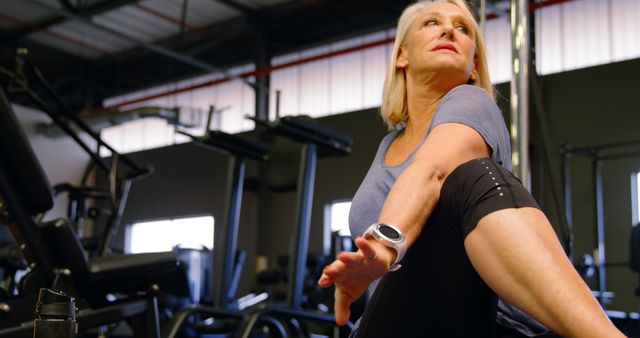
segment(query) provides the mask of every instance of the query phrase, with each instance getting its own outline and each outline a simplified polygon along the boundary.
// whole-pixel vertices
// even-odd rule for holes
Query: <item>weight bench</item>
[[[37,293],[40,287],[60,290],[75,298],[79,311],[76,317],[80,330],[129,319],[136,337],[159,337],[159,325],[156,295],[166,291],[178,296],[188,296],[189,290],[185,268],[172,252],[115,256],[87,259],[79,240],[66,220],[60,219],[45,223],[36,222],[37,216],[53,207],[53,190],[26,137],[4,93],[0,87],[0,222],[8,226],[14,238],[20,247],[31,270],[21,281],[21,295],[0,302],[0,337],[30,337]],[[121,295],[114,300],[107,298],[107,294]]]

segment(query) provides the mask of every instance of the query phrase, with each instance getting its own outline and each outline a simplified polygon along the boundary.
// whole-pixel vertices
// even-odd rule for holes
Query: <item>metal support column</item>
[[[229,308],[232,301],[229,291],[231,289],[232,279],[235,263],[238,229],[245,171],[245,163],[243,157],[234,155],[229,158],[228,173],[228,185],[225,194],[225,214],[222,220],[224,225],[218,235],[214,237],[215,249],[212,270],[213,271],[212,286],[212,290],[215,290],[213,302],[214,306],[221,308]]]
[[[270,86],[270,73],[265,73],[256,77],[255,82],[257,85],[254,87],[255,91],[255,117],[260,120],[267,121],[269,120],[269,108]],[[268,69],[271,65],[271,57],[270,53],[267,33],[263,29],[259,29],[256,33],[256,56],[255,61],[256,69]]]
[[[311,216],[317,153],[317,148],[316,144],[310,143],[304,143],[301,153],[301,169],[298,177],[297,188],[297,199],[296,213],[294,221],[292,237],[294,239],[290,253],[288,272],[289,289],[287,295],[287,304],[289,308],[296,309],[300,308],[302,304],[302,299],[307,256]]]
[[[511,106],[511,124],[510,128],[512,145],[512,153],[513,171],[520,179],[528,190],[531,186],[530,177],[529,142],[529,92],[528,87],[529,47],[529,4],[528,0],[511,0],[511,25],[512,47],[512,73],[510,102]]]
[[[113,189],[114,196],[111,196],[113,205],[112,208],[112,213],[109,218],[102,241],[100,249],[100,256],[103,257],[108,256],[111,252],[111,246],[115,238],[119,231],[120,225],[125,209],[132,182],[130,178],[125,178],[119,191],[118,189]],[[114,159],[112,166],[113,168],[117,162],[117,158],[113,157]],[[113,178],[115,184],[117,179]],[[111,155],[114,156],[118,155]]]
[[[592,164],[595,195],[595,213],[596,227],[595,236],[597,247],[594,251],[594,258],[598,273],[598,288],[599,292],[598,297],[600,303],[603,308],[606,308],[606,299],[605,294],[606,290],[605,247],[604,216],[603,193],[602,164],[599,157],[599,153],[596,153],[592,160]]]
[[[562,149],[563,155],[563,165],[562,169],[563,175],[564,204],[565,217],[569,234],[571,236],[565,244],[566,245],[565,250],[567,252],[568,256],[571,261],[573,260],[573,215],[572,211],[571,170],[571,157],[572,157],[567,145],[564,145]]]
[[[479,23],[480,31],[483,36],[486,36],[485,32],[486,18],[486,0],[480,0],[479,5],[478,11]]]

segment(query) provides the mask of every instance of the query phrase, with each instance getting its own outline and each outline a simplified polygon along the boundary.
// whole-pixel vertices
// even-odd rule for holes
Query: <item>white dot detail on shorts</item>
[[[497,190],[501,190],[501,187],[498,187]]]
[[[495,183],[496,186],[500,184],[496,182]]]
[[[484,167],[487,169],[489,169],[489,167]]]
[[[503,196],[504,194],[502,192],[498,195]]]
[[[492,177],[492,180],[495,180],[495,177]]]
[[[489,174],[492,174],[492,172],[489,172]]]

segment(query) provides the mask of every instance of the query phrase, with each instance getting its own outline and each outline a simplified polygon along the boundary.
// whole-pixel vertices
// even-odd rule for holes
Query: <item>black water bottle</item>
[[[34,338],[75,338],[77,331],[77,324],[75,320],[76,311],[74,298],[66,295],[62,292],[49,289],[41,288],[39,292],[38,304],[36,304],[34,326]]]

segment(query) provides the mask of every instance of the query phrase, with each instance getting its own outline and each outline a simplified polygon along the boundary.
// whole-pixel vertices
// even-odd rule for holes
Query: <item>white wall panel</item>
[[[270,120],[275,119],[276,107],[276,91],[281,90],[280,107],[280,116],[293,115],[298,115],[300,108],[300,68],[295,66],[277,70],[271,74],[271,87],[269,117]],[[282,56],[273,59],[271,63],[275,66],[297,61],[300,59],[299,53],[293,53]]]
[[[169,140],[170,142],[174,135],[173,128],[167,124],[166,120],[161,119],[157,118],[150,118],[142,120],[144,123],[143,133],[144,131],[144,146],[146,149],[160,147],[167,145]]]
[[[640,1],[636,0],[611,0],[611,18],[616,18],[611,21],[612,61],[619,61],[628,59],[637,58],[640,54]]]
[[[330,59],[329,108],[324,112],[319,112],[324,115],[343,112],[357,110],[362,107],[363,97],[363,82],[365,72],[363,68],[364,64],[364,55],[362,51],[359,51],[333,57]],[[363,44],[363,38],[353,38],[342,42],[331,44],[331,51],[339,51],[344,49],[358,46]]]
[[[549,6],[536,11],[535,15],[536,23],[536,66],[540,74],[548,74],[562,71],[564,66],[563,59],[564,50],[563,49],[562,11],[562,6]]]
[[[384,45],[363,50],[362,68],[364,72],[362,82],[363,89],[362,96],[362,104],[358,109],[362,109],[381,105],[381,98],[383,85],[387,70],[390,51],[388,45]],[[390,37],[388,32],[380,32],[365,36],[363,42],[369,43],[386,39]]]
[[[610,62],[610,52],[608,0],[579,0],[569,2],[562,4],[562,26],[563,42],[564,70],[568,70],[586,67],[608,62]]]
[[[324,59],[300,65],[300,109],[298,113],[314,117],[321,116],[329,110],[330,94],[330,60]],[[300,53],[301,58],[307,58],[316,55],[330,52],[329,46],[322,46],[310,50],[304,51]],[[283,95],[287,95],[286,92],[283,91]]]
[[[488,20],[485,25],[485,40],[487,52],[487,60],[492,83],[498,83],[510,81],[511,77],[511,44],[509,20],[507,17],[499,17],[499,18]]]
[[[253,122],[249,120],[245,119],[245,115],[254,115],[255,107],[255,99],[253,90],[244,83],[238,80],[235,80],[219,86],[216,101],[216,107],[223,108],[229,108],[220,113],[220,130],[229,133],[235,133],[248,130],[253,128]]]

